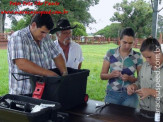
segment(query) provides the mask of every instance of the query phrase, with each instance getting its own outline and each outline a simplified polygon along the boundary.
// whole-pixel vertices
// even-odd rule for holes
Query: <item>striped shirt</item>
[[[12,35],[8,43],[8,55],[9,73],[9,93],[12,94],[31,94],[32,91],[30,81],[29,79],[18,81],[13,77],[11,73],[20,73],[24,72],[20,70],[19,69],[13,60],[21,58],[26,59],[46,69],[50,69],[52,65],[53,61],[54,58],[59,55],[58,49],[55,45],[53,41],[51,40],[49,35],[47,33],[47,36],[40,41],[40,45],[39,47],[33,38],[28,25],[28,27],[27,27],[12,34]],[[17,79],[23,79],[27,77],[15,75]]]

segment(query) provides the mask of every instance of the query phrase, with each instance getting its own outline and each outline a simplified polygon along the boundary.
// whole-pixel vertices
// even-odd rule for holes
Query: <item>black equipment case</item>
[[[87,87],[87,78],[89,75],[89,70],[81,69],[83,70],[78,70],[70,68],[67,68],[68,72],[68,75],[64,76],[54,77],[43,77],[41,80],[46,83],[45,84],[44,93],[43,91],[42,99],[49,100],[49,101],[53,101],[61,103],[62,107],[62,109],[66,110],[87,102],[86,85]],[[35,88],[35,83],[40,80],[40,78],[36,76],[37,77],[32,77],[32,81],[34,84],[33,83],[33,88]],[[60,73],[58,69],[56,68],[57,69],[52,69],[52,70],[60,75]]]
[[[50,69],[53,71],[60,75],[61,76],[55,77],[48,77],[35,75],[29,74],[18,74],[21,75],[30,76],[31,80],[31,83],[33,87],[33,92],[36,86],[36,82],[43,82],[45,83],[45,87],[41,99],[50,100],[48,101],[53,101],[61,103],[62,108],[61,109],[65,110],[70,109],[81,104],[86,103],[88,99],[88,95],[86,94],[87,78],[89,75],[89,70],[85,69],[77,70],[78,69],[67,68],[68,72],[68,75],[62,77],[58,69],[57,68],[55,69]]]
[[[36,99],[29,97],[18,95],[12,95],[8,94],[0,98],[0,122],[46,122],[50,120],[53,121],[57,120],[57,112],[61,106],[59,103],[50,101]],[[51,107],[44,108],[39,111],[31,113],[32,107],[36,106],[41,104],[45,104],[43,105],[48,104],[54,105],[55,103],[55,106]]]

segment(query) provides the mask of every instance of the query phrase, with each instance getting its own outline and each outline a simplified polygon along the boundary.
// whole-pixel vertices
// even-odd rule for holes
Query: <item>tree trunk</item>
[[[4,31],[4,23],[3,25],[4,21],[3,23],[3,17],[4,15],[0,13],[0,33],[3,33]],[[0,11],[1,13],[1,9]]]
[[[155,0],[154,3],[154,7],[152,19],[152,37],[157,38],[157,31],[158,17],[158,10],[157,12],[158,8],[158,0]]]
[[[5,24],[6,14],[3,14],[2,23],[3,21],[2,25],[2,29],[4,33],[5,28]]]

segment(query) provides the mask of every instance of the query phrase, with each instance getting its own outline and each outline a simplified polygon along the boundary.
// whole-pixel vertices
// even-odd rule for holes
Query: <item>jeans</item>
[[[111,103],[120,105],[127,106],[135,108],[137,108],[138,104],[138,98],[137,94],[128,95],[126,90],[120,91],[118,91],[108,90],[105,98],[105,102],[107,103]]]

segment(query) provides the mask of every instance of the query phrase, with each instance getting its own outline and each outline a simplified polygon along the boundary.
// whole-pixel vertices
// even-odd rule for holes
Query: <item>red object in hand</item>
[[[41,99],[44,89],[45,85],[45,82],[36,82],[35,92],[34,90],[33,95],[32,97],[37,99]]]
[[[85,94],[84,101],[86,104],[89,98],[88,94]]]

